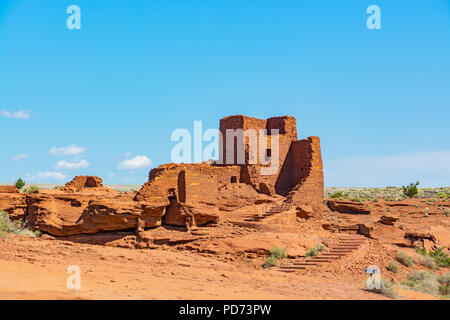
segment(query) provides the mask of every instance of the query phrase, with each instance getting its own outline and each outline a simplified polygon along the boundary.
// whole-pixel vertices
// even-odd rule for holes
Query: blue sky
[[[202,120],[204,128],[216,128],[221,117],[238,113],[263,118],[279,115],[296,116],[300,139],[314,134],[321,137],[326,186],[382,186],[399,185],[420,179],[422,186],[450,186],[450,0],[350,0],[346,1],[322,0],[197,1],[53,0],[1,0],[0,9],[0,182],[11,182],[20,176],[29,181],[62,183],[79,174],[101,175],[105,183],[144,183],[150,168],[170,161],[171,150],[176,143],[170,140],[171,133],[178,128],[193,130],[193,121]],[[67,7],[73,3],[81,8],[81,30],[70,30],[66,28]],[[381,31],[366,28],[367,6],[377,4],[381,10]]]

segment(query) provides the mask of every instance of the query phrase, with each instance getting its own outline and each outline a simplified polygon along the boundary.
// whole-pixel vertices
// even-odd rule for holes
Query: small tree
[[[23,178],[19,178],[16,182],[15,186],[20,190],[21,189],[25,186],[25,182],[21,179]]]
[[[403,192],[404,195],[410,198],[416,197],[418,193],[418,189],[417,186],[421,183],[418,181],[414,184],[415,183],[411,183],[407,186],[402,186]]]

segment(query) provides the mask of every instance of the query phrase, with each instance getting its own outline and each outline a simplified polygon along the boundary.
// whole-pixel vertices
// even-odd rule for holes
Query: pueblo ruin
[[[228,157],[224,164],[208,163],[180,164],[165,164],[151,170],[148,182],[137,192],[119,194],[115,191],[104,187],[99,177],[85,176],[78,176],[59,190],[43,190],[37,193],[26,195],[18,193],[13,187],[5,187],[1,188],[0,208],[9,214],[11,218],[25,221],[29,227],[55,237],[84,237],[106,232],[124,232],[135,230],[138,239],[143,230],[164,225],[178,227],[185,227],[188,232],[193,228],[216,224],[230,216],[237,210],[246,207],[264,204],[271,204],[289,209],[296,206],[306,205],[313,212],[320,212],[323,199],[323,172],[319,137],[311,137],[301,140],[297,139],[296,119],[290,116],[276,117],[265,120],[236,115],[223,118],[220,122],[220,131],[226,136],[226,130],[264,130],[268,133],[263,137],[265,150],[255,150],[271,157],[271,140],[278,139],[278,168],[270,175],[261,175],[261,168],[268,165],[258,162],[250,163],[249,137],[235,136],[234,147],[235,161],[229,161],[226,138],[220,143],[220,158]],[[236,157],[240,150],[245,154],[245,161],[239,165]]]
[[[399,200],[383,199],[352,200],[344,197],[324,199],[324,180],[320,141],[317,136],[298,140],[296,118],[289,116],[275,117],[264,120],[237,115],[223,118],[220,122],[219,160],[214,162],[165,164],[151,170],[148,181],[137,191],[120,193],[104,186],[100,177],[78,176],[61,188],[25,194],[20,192],[13,186],[0,186],[0,209],[23,226],[42,233],[39,241],[60,240],[81,245],[87,244],[138,249],[183,250],[227,261],[242,259],[248,264],[260,269],[271,248],[278,246],[286,249],[288,260],[277,267],[279,271],[294,272],[321,267],[328,263],[339,274],[359,273],[371,263],[383,268],[383,274],[389,273],[387,266],[396,256],[398,247],[413,249],[417,245],[430,249],[449,248],[449,221],[446,217],[450,204],[448,200],[429,202],[415,198]],[[318,246],[326,248],[319,257],[305,258],[307,250]],[[248,133],[253,131],[259,133],[253,136]],[[235,135],[227,135],[227,131],[232,131]]]

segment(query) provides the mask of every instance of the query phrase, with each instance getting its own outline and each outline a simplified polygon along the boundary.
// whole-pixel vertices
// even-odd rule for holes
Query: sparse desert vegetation
[[[4,236],[6,234],[10,233],[31,237],[36,237],[40,236],[40,232],[36,230],[36,232],[24,227],[22,227],[20,222],[18,221],[13,221],[9,218],[8,214],[3,211],[0,210],[0,237]]]
[[[403,251],[398,251],[397,254],[397,261],[398,261],[403,265],[407,267],[413,267],[414,265],[412,256],[409,255]]]
[[[399,269],[399,268],[398,264],[393,261],[392,260],[386,268],[388,270],[392,272],[397,273]]]
[[[20,178],[16,181],[15,185],[17,188],[17,189],[21,190],[25,185],[25,183],[22,178]]]
[[[317,256],[323,249],[324,251],[325,246],[321,244],[309,249],[306,253],[306,257],[310,257]]]
[[[429,271],[414,271],[407,275],[407,279],[401,283],[406,288],[425,293],[441,298],[447,299],[450,298],[449,291],[450,273],[447,273],[441,276],[440,276]]]

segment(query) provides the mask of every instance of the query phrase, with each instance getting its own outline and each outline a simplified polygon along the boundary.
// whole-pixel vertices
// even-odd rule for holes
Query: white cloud
[[[58,147],[52,147],[49,151],[49,153],[55,156],[70,156],[83,154],[86,150],[86,147],[81,147],[73,144],[69,146],[57,148]]]
[[[441,151],[433,151],[419,152],[401,155],[381,156],[353,157],[327,161],[324,161],[325,177],[325,182],[326,186],[380,187],[393,186],[401,186],[417,180],[421,182],[420,187],[439,187],[450,186],[450,150],[445,150]]]
[[[0,113],[3,117],[13,119],[17,119],[26,120],[30,119],[32,113],[31,110],[21,110],[13,112],[6,110],[2,110]]]
[[[12,156],[11,158],[14,160],[21,160],[26,159],[30,156],[28,154],[24,153],[22,154],[17,154]]]
[[[130,170],[139,169],[143,168],[150,167],[152,164],[151,160],[148,157],[144,156],[135,156],[135,157],[124,161],[119,163],[118,168],[121,170]]]
[[[45,179],[60,180],[64,180],[68,177],[61,172],[52,172],[48,171],[50,172],[40,172],[34,175],[27,175],[25,179],[34,181],[32,180]]]
[[[89,162],[85,160],[81,160],[77,162],[72,162],[64,160],[60,160],[59,162],[58,160],[56,167],[60,169],[74,170],[77,169],[86,168],[90,166],[90,164]]]

